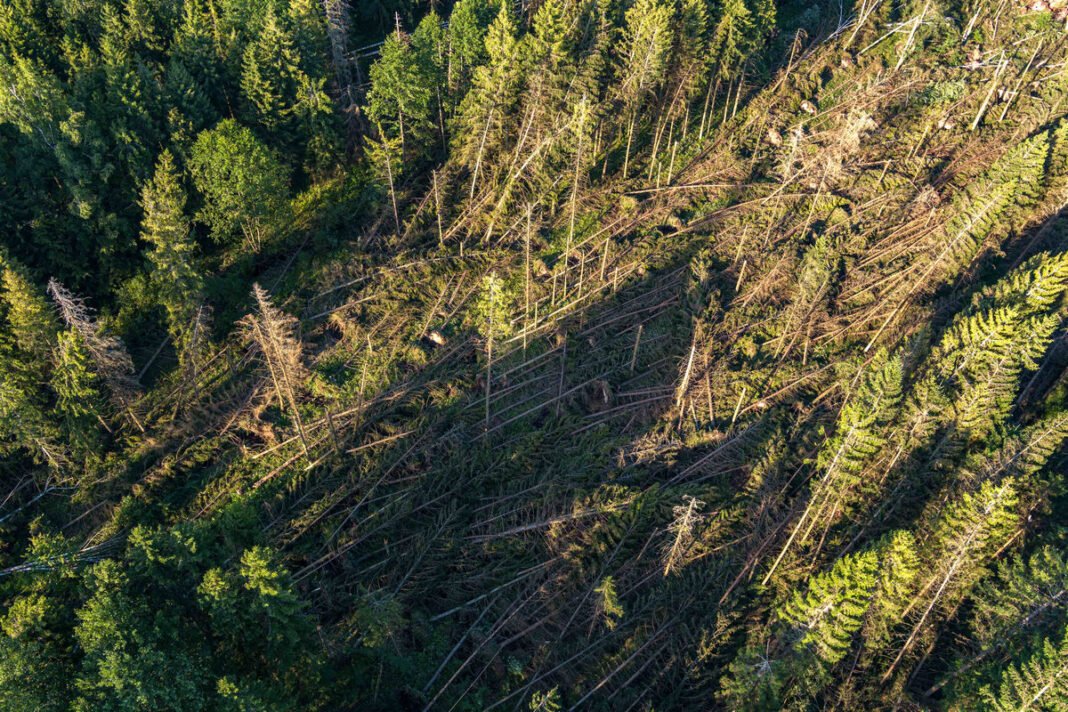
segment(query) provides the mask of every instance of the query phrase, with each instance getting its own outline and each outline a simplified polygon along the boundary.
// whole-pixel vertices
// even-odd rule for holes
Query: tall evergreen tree
[[[266,136],[276,139],[284,144],[292,141],[292,117],[302,76],[299,57],[290,35],[276,15],[272,7],[268,6],[260,31],[244,52],[242,63],[241,89],[248,106],[250,117],[264,128]]]
[[[623,178],[627,178],[636,122],[644,102],[659,89],[665,78],[665,73],[669,65],[673,34],[671,30],[672,8],[659,0],[638,0],[626,13],[619,77],[619,92],[627,122],[626,133],[626,146],[622,174]]]
[[[51,386],[56,395],[56,410],[61,419],[66,440],[75,451],[83,455],[95,454],[99,443],[98,431],[100,418],[99,411],[99,396],[89,354],[79,334],[73,328],[59,332],[55,358],[55,367],[51,379]]]
[[[142,238],[153,247],[148,257],[152,265],[151,279],[161,305],[166,311],[169,332],[176,349],[184,359],[195,314],[202,303],[202,281],[193,263],[195,247],[184,211],[186,199],[170,151],[164,150],[160,155],[153,178],[143,189],[141,202],[145,215],[142,224]]]
[[[422,65],[431,58],[414,51],[410,37],[398,28],[395,32],[390,33],[383,43],[379,59],[372,66],[370,72],[371,87],[367,97],[367,114],[374,124],[384,130],[389,138],[398,138],[402,153],[406,148],[418,147],[425,142],[433,130],[434,122],[433,106],[435,89],[431,82],[433,76],[431,68]]]
[[[509,117],[517,101],[524,74],[520,61],[521,51],[516,25],[509,9],[505,5],[498,13],[488,31],[485,44],[488,62],[476,70],[472,87],[465,97],[460,108],[455,134],[454,157],[471,171],[470,197],[474,195],[487,162],[508,140]]]

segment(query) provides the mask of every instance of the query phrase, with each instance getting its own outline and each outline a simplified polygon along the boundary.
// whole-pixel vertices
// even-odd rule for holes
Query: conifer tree
[[[1028,557],[1017,556],[1000,564],[996,576],[980,585],[973,598],[974,620],[972,627],[974,641],[985,648],[993,646],[1002,647],[1025,641],[1032,632],[1047,627],[1052,622],[1063,621],[1065,614],[1063,602],[1068,596],[1068,559],[1063,552],[1049,545],[1043,545]]]
[[[91,359],[96,373],[107,384],[112,400],[139,430],[144,430],[135,411],[135,401],[139,395],[139,388],[134,372],[133,363],[122,341],[118,338],[105,332],[95,321],[91,311],[80,298],[76,297],[53,278],[47,286],[65,324],[76,333]]]
[[[1045,639],[1030,657],[1006,669],[997,688],[987,688],[984,692],[990,709],[1000,712],[1021,712],[1025,710],[1056,710],[1068,707],[1068,633],[1063,633],[1059,638]]]
[[[620,96],[627,121],[625,157],[622,172],[623,179],[627,178],[634,133],[639,111],[649,96],[655,93],[662,83],[669,64],[672,34],[671,29],[672,11],[670,6],[658,0],[638,0],[626,13],[623,41],[624,49],[619,72]]]
[[[479,332],[485,341],[486,351],[485,424],[489,428],[492,371],[495,340],[506,336],[510,333],[510,311],[504,281],[495,274],[485,276],[482,292],[472,312]]]
[[[982,573],[983,558],[1003,543],[1017,523],[1018,484],[1013,478],[1007,478],[999,482],[984,481],[975,492],[965,492],[948,505],[935,523],[920,555],[925,574],[918,594],[903,614],[907,617],[911,610],[921,611],[918,617],[913,619],[910,632],[883,676],[883,682],[889,679],[916,642],[918,636],[929,624],[935,608],[969,589]]]
[[[448,39],[449,51],[448,55],[447,84],[450,96],[457,101],[466,95],[475,69],[486,61],[486,32],[498,12],[497,6],[487,0],[459,0],[454,6],[449,16]]]
[[[300,342],[296,335],[298,325],[295,319],[274,307],[267,292],[254,283],[252,294],[256,303],[257,313],[247,315],[243,321],[246,332],[261,354],[269,372],[274,391],[284,408],[288,407],[306,456],[309,450],[309,446],[300,412],[300,395],[305,377]]]
[[[6,265],[0,261],[0,298],[5,309],[8,327],[20,352],[33,359],[37,366],[42,369],[49,359],[58,330],[54,312],[49,306],[43,295],[32,285],[19,267],[9,261]]]
[[[448,38],[441,19],[436,12],[432,11],[420,21],[411,38],[411,43],[416,65],[421,73],[420,82],[432,90],[431,117],[436,126],[443,152],[447,151],[446,115],[451,113],[452,109],[447,82],[447,75],[449,60]]]
[[[915,537],[909,531],[897,530],[887,535],[876,548],[879,554],[879,566],[877,580],[873,593],[871,605],[863,627],[862,638],[868,647],[877,647],[886,643],[894,626],[900,621],[902,614],[910,604],[916,578],[920,573],[920,564]]]
[[[283,132],[290,130],[292,113],[295,105],[301,78],[300,59],[289,35],[269,4],[261,28],[253,42],[248,45],[243,55],[241,82],[242,93],[249,106],[250,114],[266,131],[267,135],[283,138]]]
[[[777,565],[795,543],[803,544],[818,524],[828,529],[856,497],[855,490],[862,482],[861,475],[866,464],[886,443],[886,427],[896,414],[901,395],[902,372],[900,358],[879,357],[883,364],[873,369],[863,381],[855,396],[847,401],[840,412],[834,435],[821,448],[815,465],[822,473],[812,490],[812,496],[764,580],[765,584],[770,579]]]
[[[804,592],[796,591],[779,613],[779,618],[791,626],[791,637],[795,637],[794,648],[799,651],[810,651],[826,666],[834,665],[848,652],[854,635],[862,627],[877,581],[879,558],[875,549],[857,554],[847,555],[839,559],[828,572],[818,574],[810,579]]]
[[[153,178],[142,190],[142,208],[145,214],[142,224],[142,238],[153,247],[148,257],[152,265],[151,279],[166,312],[169,332],[180,357],[185,359],[194,318],[202,300],[202,281],[193,263],[195,246],[191,238],[189,226],[184,210],[186,200],[170,152],[165,150],[161,153]]]
[[[300,77],[297,102],[294,108],[294,118],[302,136],[306,137],[304,151],[304,166],[306,171],[314,176],[321,176],[337,165],[343,154],[340,135],[332,101],[326,91],[324,78],[315,78],[303,73]]]
[[[95,383],[96,379],[91,371],[89,354],[77,331],[70,329],[59,332],[55,358],[55,367],[51,379],[51,386],[56,395],[56,412],[61,417],[67,442],[79,453],[88,454],[95,452],[98,442],[99,396]]]
[[[401,224],[396,192],[396,184],[403,166],[403,159],[400,138],[391,138],[379,132],[380,139],[370,138],[366,140],[365,153],[379,180],[381,186],[383,182],[388,189],[396,231],[401,233]]]
[[[485,43],[488,62],[476,70],[472,87],[465,97],[459,111],[458,124],[455,133],[457,144],[454,148],[456,159],[471,171],[471,183],[469,195],[473,197],[489,156],[501,148],[508,138],[507,132],[508,120],[518,98],[523,71],[520,61],[520,44],[515,23],[507,6],[503,6],[490,26]]]
[[[322,0],[289,0],[286,12],[296,54],[300,60],[302,70],[306,75],[322,78],[325,74],[328,43],[326,5]]]
[[[983,683],[1002,670],[1006,659],[1020,659],[1034,643],[1041,641],[1044,636],[1062,629],[1066,621],[1064,601],[1068,596],[1068,561],[1063,552],[1049,545],[1043,545],[1029,556],[1018,555],[999,564],[996,576],[978,584],[972,598],[974,608],[969,644],[958,657],[956,667],[929,691],[929,695],[949,685],[949,698],[955,707],[962,709],[975,704]]]
[[[597,595],[597,603],[598,617],[609,630],[613,630],[624,615],[624,610],[618,599],[613,576],[606,576],[600,580],[594,591]]]
[[[367,97],[367,116],[390,138],[398,138],[402,153],[407,146],[425,141],[434,126],[433,105],[435,90],[431,82],[433,76],[431,67],[421,66],[431,58],[413,50],[411,38],[398,27],[395,32],[390,33],[384,41],[379,58],[372,66],[370,72],[371,87]]]
[[[42,399],[38,383],[28,378],[26,372],[18,367],[12,353],[12,346],[4,340],[0,342],[0,452],[13,463],[19,460],[14,456],[21,452],[28,453],[33,461],[48,464],[53,470],[62,468],[66,463],[66,453],[60,442],[59,435],[50,418],[46,417],[46,404]]]

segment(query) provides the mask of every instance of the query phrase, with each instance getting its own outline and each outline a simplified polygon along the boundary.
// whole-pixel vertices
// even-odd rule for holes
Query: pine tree
[[[181,359],[185,358],[195,315],[202,301],[202,281],[193,264],[195,247],[184,211],[186,198],[179,181],[170,151],[164,150],[161,154],[152,180],[143,187],[141,204],[145,214],[142,224],[142,238],[153,247],[148,257],[152,265],[151,280],[156,290],[160,304],[166,310],[169,333]]]

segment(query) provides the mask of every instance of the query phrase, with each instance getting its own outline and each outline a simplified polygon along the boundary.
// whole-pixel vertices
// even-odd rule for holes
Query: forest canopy
[[[0,709],[21,711],[646,710],[1068,710],[1068,295],[1068,6],[1058,0],[823,0],[454,0],[5,0],[0,9]]]

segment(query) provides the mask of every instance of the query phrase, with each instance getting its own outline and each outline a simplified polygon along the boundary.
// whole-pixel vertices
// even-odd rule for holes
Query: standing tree
[[[283,143],[291,142],[294,137],[292,115],[301,78],[300,60],[289,33],[276,16],[269,4],[261,28],[245,51],[242,63],[241,88],[249,109],[249,115],[265,129],[265,134]]]
[[[56,395],[56,410],[62,421],[66,441],[74,451],[84,455],[94,453],[98,445],[99,395],[95,384],[96,380],[90,369],[90,358],[80,335],[73,329],[59,332],[55,358],[55,367],[51,379],[51,386]]]
[[[485,410],[485,427],[489,428],[492,372],[495,339],[506,337],[511,331],[510,299],[505,289],[504,281],[495,274],[485,276],[482,292],[474,307],[474,318],[479,332],[485,341],[486,347]]]
[[[460,108],[455,138],[454,155],[459,162],[471,170],[471,182],[469,197],[474,197],[485,162],[501,148],[509,137],[509,117],[518,99],[523,76],[523,68],[520,61],[521,49],[516,26],[507,5],[501,8],[489,29],[485,44],[489,62],[476,70],[472,88],[466,95]]]
[[[496,5],[487,0],[459,0],[454,6],[449,16],[448,39],[449,54],[447,74],[448,94],[456,101],[465,96],[469,87],[474,70],[486,61],[486,46],[485,41],[487,29],[499,11]]]
[[[402,154],[407,148],[418,147],[413,152],[419,154],[427,137],[433,131],[434,123],[433,109],[434,87],[429,83],[432,73],[422,63],[430,58],[413,50],[411,38],[398,27],[388,35],[383,43],[380,56],[370,69],[371,86],[367,96],[367,115],[383,135],[399,140]]]
[[[639,0],[626,12],[623,42],[624,50],[621,60],[619,92],[627,123],[627,135],[622,177],[627,177],[634,132],[639,113],[645,101],[656,92],[664,80],[671,52],[672,38],[671,24],[673,15],[671,6],[659,0]]]
[[[268,369],[275,392],[281,405],[288,406],[306,457],[309,449],[299,406],[300,394],[305,377],[300,342],[296,336],[297,324],[296,319],[286,314],[272,305],[268,294],[258,284],[254,284],[252,294],[257,304],[257,313],[245,316],[244,323],[246,332],[261,354]]]
[[[48,289],[64,321],[80,338],[93,363],[96,372],[107,385],[114,403],[140,431],[145,432],[134,410],[134,403],[140,392],[134,372],[133,363],[121,339],[104,332],[93,318],[92,313],[82,300],[76,297],[53,278],[48,285]]]
[[[184,362],[190,343],[195,317],[202,303],[202,281],[193,264],[195,247],[184,212],[185,198],[170,151],[164,150],[160,156],[153,179],[143,188],[141,204],[145,214],[142,224],[142,238],[153,247],[148,257],[152,265],[151,280],[159,301],[166,313],[169,333],[180,359]]]
[[[266,239],[282,226],[288,207],[288,179],[285,170],[276,155],[254,136],[252,131],[228,118],[213,129],[200,133],[193,147],[189,166],[195,187],[204,197],[204,205],[197,217],[210,227],[213,240],[226,244],[237,231],[243,236],[246,247],[257,253]]]

